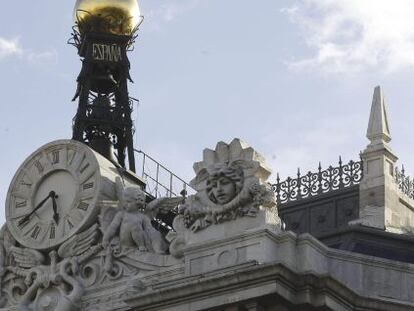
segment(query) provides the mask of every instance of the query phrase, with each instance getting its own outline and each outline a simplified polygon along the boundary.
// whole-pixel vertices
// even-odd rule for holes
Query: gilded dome
[[[140,20],[140,10],[137,0],[77,0],[74,10],[74,20],[79,29],[80,33],[89,32],[94,32],[115,34],[122,35],[129,35],[134,31]]]

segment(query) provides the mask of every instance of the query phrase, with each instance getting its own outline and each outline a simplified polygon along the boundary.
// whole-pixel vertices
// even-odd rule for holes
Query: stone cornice
[[[318,276],[312,273],[296,273],[281,264],[275,263],[259,265],[253,262],[251,267],[245,265],[235,269],[218,271],[184,279],[182,283],[157,288],[157,284],[152,284],[152,289],[125,300],[132,310],[136,308],[140,310],[161,310],[173,307],[184,310],[197,310],[196,304],[208,308],[208,304],[214,300],[214,306],[222,305],[239,302],[253,298],[254,293],[261,292],[260,296],[273,295],[285,298],[289,301],[294,301],[296,306],[328,307],[333,310],[346,309],[389,311],[406,311],[413,310],[414,304],[403,304],[385,299],[377,298],[362,297],[329,276]],[[242,292],[244,295],[233,295]]]

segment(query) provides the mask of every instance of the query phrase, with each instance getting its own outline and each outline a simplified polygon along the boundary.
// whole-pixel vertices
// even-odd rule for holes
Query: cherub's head
[[[209,175],[207,182],[207,193],[211,201],[217,204],[223,205],[232,201],[241,190],[243,186],[244,176],[242,169],[236,166],[229,166],[225,164],[216,165],[208,169]]]
[[[124,188],[122,196],[123,206],[124,209],[130,212],[134,212],[142,210],[145,206],[146,196],[144,192],[138,187],[126,187],[128,188]]]

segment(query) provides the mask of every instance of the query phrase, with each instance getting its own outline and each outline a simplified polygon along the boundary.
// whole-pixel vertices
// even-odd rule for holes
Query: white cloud
[[[281,11],[290,17],[291,21],[299,26],[305,39],[306,44],[315,51],[313,56],[289,63],[292,69],[320,68],[323,72],[334,73],[340,73],[357,72],[368,69],[379,69],[386,72],[390,72],[414,66],[414,1],[410,0],[312,0],[299,0],[296,4]]]
[[[58,60],[58,54],[56,50],[54,49],[50,49],[50,50],[39,52],[27,52],[27,55],[26,55],[28,62],[34,65],[53,65],[57,64]]]
[[[18,56],[23,54],[23,50],[20,46],[19,41],[18,39],[14,39],[10,40],[0,37],[0,60],[7,57],[12,56]]]
[[[200,0],[181,0],[179,1],[169,1],[156,6],[156,9],[150,9],[146,15],[145,13],[147,19],[151,20],[151,24],[155,29],[159,30],[162,23],[166,23],[174,21],[177,17],[195,8],[200,2]]]
[[[48,50],[42,51],[34,51],[23,48],[18,38],[12,39],[10,40],[0,37],[0,60],[4,59],[8,57],[18,56],[22,60],[30,64],[35,65],[53,65],[57,63],[58,59],[58,54],[56,50],[52,48]]]

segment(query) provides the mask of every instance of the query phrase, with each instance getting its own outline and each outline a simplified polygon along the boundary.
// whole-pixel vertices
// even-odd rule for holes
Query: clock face
[[[28,158],[18,170],[10,186],[6,203],[6,217],[9,229],[17,241],[24,246],[39,249],[49,249],[62,243],[77,232],[97,214],[95,206],[99,191],[99,167],[93,151],[81,143],[70,141],[59,141],[47,145],[41,148]]]

